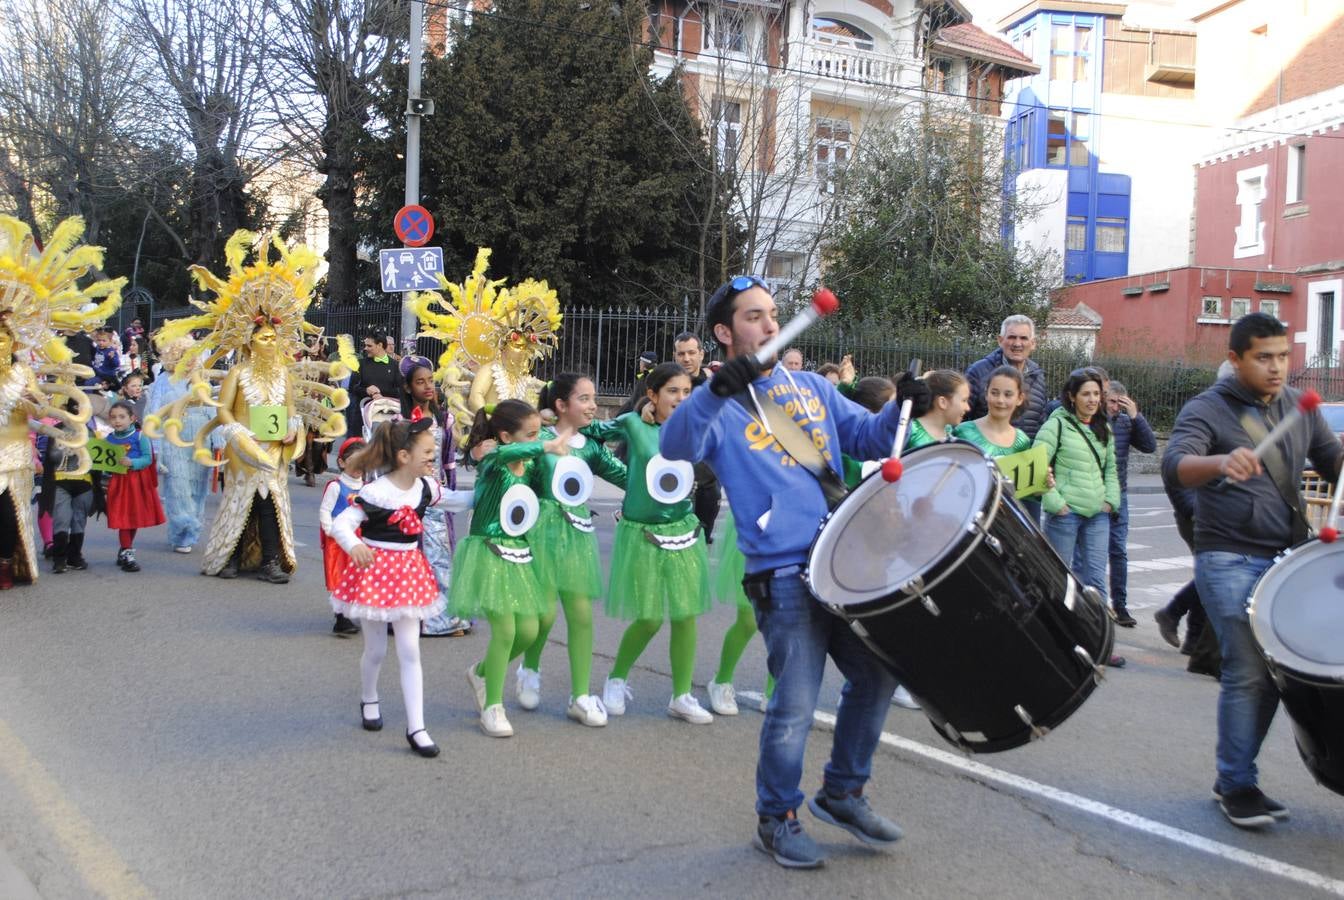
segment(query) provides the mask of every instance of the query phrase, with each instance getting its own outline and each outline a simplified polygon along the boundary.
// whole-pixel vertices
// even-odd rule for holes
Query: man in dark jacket
[[[1029,357],[1036,347],[1035,322],[1026,315],[1012,315],[1003,321],[998,341],[999,348],[971,365],[965,373],[970,389],[970,410],[964,420],[969,421],[985,416],[988,410],[985,393],[991,373],[1000,366],[1012,365],[1022,373],[1027,400],[1015,425],[1033,439],[1047,416],[1045,409],[1049,400],[1044,370]]]
[[[1252,450],[1262,437],[1294,410],[1300,393],[1285,386],[1292,348],[1283,323],[1265,313],[1250,313],[1231,326],[1228,358],[1236,372],[1189,401],[1179,415],[1163,458],[1163,477],[1167,486],[1197,488],[1197,514],[1194,531],[1195,573],[1199,596],[1218,639],[1222,658],[1214,793],[1227,820],[1241,828],[1260,828],[1287,816],[1287,809],[1261,792],[1255,760],[1279,703],[1279,696],[1250,628],[1246,607],[1251,590],[1279,553],[1308,535],[1299,487],[1305,457],[1328,482],[1337,480],[1344,448],[1317,410],[1306,415],[1260,458]]]
[[[1108,416],[1115,442],[1116,467],[1121,493],[1121,506],[1111,514],[1109,546],[1109,579],[1111,604],[1121,627],[1134,627],[1136,622],[1127,610],[1127,536],[1129,521],[1127,478],[1128,474],[1128,455],[1131,447],[1143,453],[1156,453],[1157,445],[1153,431],[1122,383],[1111,379],[1106,385],[1104,397]]]
[[[349,389],[350,403],[347,412],[348,434],[360,435],[363,423],[360,406],[364,401],[384,397],[396,400],[400,398],[401,380],[397,361],[390,353],[391,342],[387,334],[373,331],[362,340],[364,357],[360,362],[359,368],[353,375]]]
[[[714,471],[707,463],[699,462],[694,465],[695,486],[693,496],[693,508],[702,528],[707,545],[713,543],[713,531],[721,503],[721,490]],[[685,331],[674,337],[674,358],[690,379],[694,390],[709,381],[709,373],[703,369],[704,353],[702,343],[696,333]]]

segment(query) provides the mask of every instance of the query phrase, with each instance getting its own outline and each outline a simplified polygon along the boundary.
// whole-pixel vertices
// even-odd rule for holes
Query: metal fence
[[[697,314],[688,308],[658,307],[597,308],[574,305],[563,309],[564,319],[558,351],[540,365],[537,375],[543,379],[563,370],[590,373],[603,396],[627,396],[634,387],[637,360],[642,352],[651,351],[660,359],[672,359],[674,336],[686,330],[704,337],[707,360],[722,356]],[[995,348],[994,342],[956,336],[908,338],[884,328],[823,321],[796,342],[810,369],[850,354],[860,375],[892,375],[902,372],[913,358],[920,358],[924,369],[947,368],[960,371]],[[1149,421],[1158,429],[1169,429],[1183,404],[1214,381],[1214,369],[1204,364],[1085,355],[1078,351],[1041,347],[1032,357],[1045,370],[1048,391],[1058,393],[1072,369],[1087,364],[1103,366],[1112,378],[1123,382]],[[324,328],[327,335],[351,334],[357,337],[371,330],[385,331],[401,345],[399,301],[338,308],[314,307],[307,313],[309,321]],[[1294,372],[1289,381],[1296,386],[1314,388],[1327,400],[1344,400],[1344,368],[1317,365]],[[122,328],[138,315],[151,330],[167,319],[193,312],[190,307],[159,307],[145,292],[137,292],[122,312]],[[436,360],[443,347],[438,341],[421,338],[416,340],[416,352]]]

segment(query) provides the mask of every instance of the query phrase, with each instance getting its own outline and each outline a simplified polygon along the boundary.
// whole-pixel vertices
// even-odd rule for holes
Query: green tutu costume
[[[745,594],[742,583],[745,573],[745,558],[737,544],[737,532],[733,515],[730,508],[721,520],[723,524],[720,533],[715,540],[711,554],[711,564],[715,570],[714,595],[717,602],[743,608],[750,608],[750,602]]]
[[[572,505],[559,502],[555,492],[555,474],[562,459],[575,458],[585,463],[591,473],[618,487],[626,488],[627,468],[600,442],[578,435],[570,443],[570,453],[567,458],[544,454],[536,460],[532,476],[532,487],[540,499],[540,515],[527,537],[535,558],[534,569],[547,594],[553,597],[596,599],[603,595],[602,577],[597,538],[592,526],[592,515],[586,504]],[[551,429],[543,429],[540,440],[547,441],[556,437]]]
[[[659,426],[643,422],[637,413],[629,413],[610,422],[596,423],[583,431],[585,435],[599,441],[624,440],[627,446],[629,472],[621,519],[616,532],[606,600],[607,614],[627,620],[667,619],[675,621],[702,614],[710,608],[710,597],[707,555],[688,490],[685,497],[673,503],[660,502],[650,494],[647,473],[650,464],[662,459],[658,452]]]
[[[536,458],[544,453],[540,442],[501,445],[481,461],[475,484],[475,503],[468,536],[458,543],[453,563],[453,578],[448,607],[450,614],[463,618],[476,618],[492,615],[541,615],[554,607],[555,595],[547,593],[538,577],[535,561],[509,561],[531,559],[531,548],[527,536],[508,536],[501,523],[501,504],[505,492],[515,485],[529,485]],[[526,461],[523,474],[515,475],[507,466],[516,461]]]

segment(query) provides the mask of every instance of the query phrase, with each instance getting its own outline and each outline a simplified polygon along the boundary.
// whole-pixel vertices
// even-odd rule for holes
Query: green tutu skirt
[[[537,522],[527,534],[535,559],[534,569],[548,596],[560,595],[568,600],[574,598],[595,599],[602,596],[602,581],[597,538],[594,532],[586,533],[573,526],[567,518],[566,513],[588,520],[592,514],[584,507],[562,507],[557,501],[542,499]]]
[[[751,608],[750,602],[745,594],[742,583],[745,572],[745,558],[737,543],[737,533],[733,516],[730,509],[721,520],[723,524],[712,546],[710,562],[715,571],[714,596],[718,602],[744,608]]]
[[[554,605],[556,596],[547,594],[537,576],[535,563],[514,563],[503,559],[490,548],[490,543],[507,550],[526,551],[529,547],[528,541],[518,538],[489,539],[476,535],[470,535],[458,543],[453,562],[451,591],[448,606],[448,614],[464,618],[476,618],[508,614],[529,616],[548,614]]]
[[[622,518],[617,527],[606,604],[607,615],[627,620],[656,619],[678,620],[703,614],[710,608],[708,566],[705,544],[698,534],[699,520],[692,514],[675,522],[658,525],[645,524]],[[693,542],[684,549],[663,549],[651,542],[648,533],[660,538],[673,538],[694,534]]]

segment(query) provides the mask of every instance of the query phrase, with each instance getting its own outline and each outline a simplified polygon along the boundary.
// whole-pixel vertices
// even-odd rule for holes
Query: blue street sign
[[[379,264],[383,292],[404,292],[436,289],[439,283],[438,276],[443,270],[443,251],[441,247],[383,249],[379,251]]]

